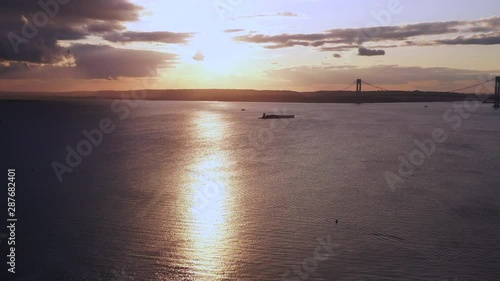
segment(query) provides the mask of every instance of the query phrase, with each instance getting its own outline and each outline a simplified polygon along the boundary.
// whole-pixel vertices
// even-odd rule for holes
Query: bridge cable
[[[342,91],[346,91],[352,86],[357,83],[355,82],[357,81],[354,81],[351,83],[346,87],[341,90]]]
[[[493,78],[484,82],[475,84],[467,87],[456,89],[448,92],[458,92],[469,89],[484,85],[485,84],[491,82],[495,80],[495,78]]]
[[[363,80],[363,83],[373,87],[380,90],[385,91],[390,91],[386,89],[370,83]]]

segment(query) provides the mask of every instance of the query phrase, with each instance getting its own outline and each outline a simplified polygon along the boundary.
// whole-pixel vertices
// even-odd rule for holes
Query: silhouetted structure
[[[500,108],[500,76],[497,76],[496,78],[495,85],[495,89],[494,104],[494,108]]]
[[[268,115],[265,113],[263,113],[262,117],[258,118],[261,119],[291,119],[295,118],[295,115]]]
[[[356,82],[356,91],[359,96],[362,90],[362,79],[357,79]]]

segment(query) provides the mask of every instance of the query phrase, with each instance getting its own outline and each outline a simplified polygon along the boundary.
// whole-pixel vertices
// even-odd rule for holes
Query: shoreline
[[[32,92],[0,92],[0,102],[27,101],[60,101],[83,100],[128,100],[171,101],[195,101],[218,102],[270,102],[293,103],[347,103],[351,104],[364,103],[396,103],[419,102],[450,102],[461,101],[467,98],[473,98],[479,100],[485,100],[488,95],[462,94],[445,92],[393,91],[362,92],[360,96],[353,92],[329,91],[307,92],[279,91],[235,90],[139,90],[135,91],[111,91],[89,92],[48,93]]]

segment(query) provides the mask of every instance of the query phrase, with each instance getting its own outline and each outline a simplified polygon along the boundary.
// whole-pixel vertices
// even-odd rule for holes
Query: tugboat
[[[266,115],[266,113],[263,113],[262,117],[258,118],[261,119],[290,119],[295,118],[295,115]]]

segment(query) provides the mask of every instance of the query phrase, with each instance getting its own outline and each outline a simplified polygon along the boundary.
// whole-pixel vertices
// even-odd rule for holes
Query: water
[[[473,280],[500,280],[500,188],[499,179],[500,113],[483,104],[464,115],[452,114],[443,119],[443,114],[454,107],[452,103],[375,104],[371,105],[187,102],[143,102],[126,117],[112,111],[109,101],[76,101],[72,102],[0,103],[2,169],[17,168],[17,275],[6,275],[7,280]],[[61,184],[50,165],[55,161],[65,164],[66,145],[75,149],[84,138],[81,131],[96,129],[103,118],[111,119],[115,127],[71,173],[65,173]],[[407,177],[399,175],[400,155],[406,157],[416,150],[415,140],[429,140],[435,128],[441,128],[449,137]],[[257,120],[263,112],[296,114],[297,118],[289,120]],[[391,189],[384,175],[388,171],[403,179]],[[6,251],[6,242],[1,241],[2,253]]]

